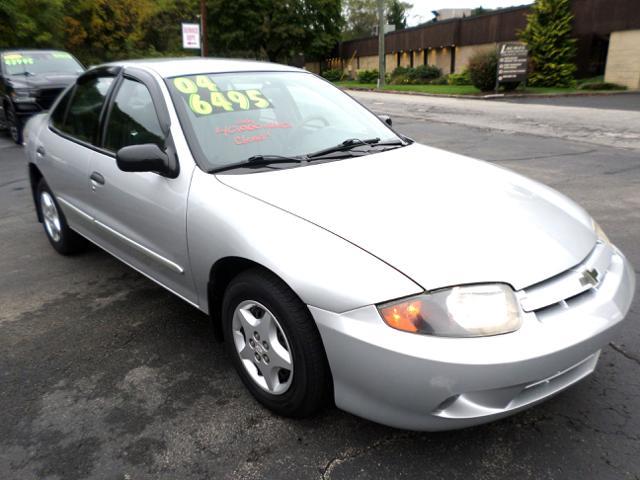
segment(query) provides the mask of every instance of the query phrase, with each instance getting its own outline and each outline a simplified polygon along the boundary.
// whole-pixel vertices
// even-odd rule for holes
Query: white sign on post
[[[200,24],[182,23],[182,33],[183,49],[201,49],[200,38]]]

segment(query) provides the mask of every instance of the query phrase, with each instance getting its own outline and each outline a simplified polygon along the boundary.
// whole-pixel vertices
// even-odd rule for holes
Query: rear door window
[[[64,132],[80,140],[94,144],[96,143],[98,133],[100,116],[105,99],[111,85],[115,78],[110,76],[108,77],[94,77],[79,83],[76,87],[70,103],[66,119],[61,129]]]

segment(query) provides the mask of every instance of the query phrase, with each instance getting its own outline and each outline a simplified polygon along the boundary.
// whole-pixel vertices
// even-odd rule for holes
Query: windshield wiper
[[[324,156],[328,154],[347,151],[353,148],[358,146],[365,145],[374,144],[380,141],[380,138],[376,137],[371,139],[363,140],[356,138],[351,138],[346,140],[335,146],[323,149],[312,153],[307,155],[307,158],[314,158]]]
[[[312,159],[326,156],[334,153],[347,152],[356,147],[364,145],[374,147],[397,146],[403,146],[406,144],[401,140],[397,140],[381,141],[378,137],[364,140],[354,138],[345,140],[345,141],[333,147],[330,147],[307,155],[307,158]]]
[[[255,155],[245,160],[214,168],[207,171],[209,173],[215,173],[245,167],[250,168],[282,163],[300,163],[304,161],[304,159],[299,157],[291,157],[276,155]]]

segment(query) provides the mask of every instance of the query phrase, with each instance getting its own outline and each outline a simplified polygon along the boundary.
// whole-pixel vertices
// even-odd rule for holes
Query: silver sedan
[[[340,90],[309,72],[274,64],[226,60],[187,59],[120,62],[92,68],[60,96],[50,113],[34,117],[27,126],[24,140],[37,215],[52,246],[62,254],[74,254],[92,242],[210,316],[244,384],[257,400],[278,414],[296,417],[309,416],[331,401],[346,411],[391,426],[422,431],[461,428],[507,416],[549,398],[590,374],[596,367],[601,348],[615,335],[632,302],[635,276],[627,260],[583,209],[553,189],[490,164],[416,143],[392,130],[389,118],[379,118]]]

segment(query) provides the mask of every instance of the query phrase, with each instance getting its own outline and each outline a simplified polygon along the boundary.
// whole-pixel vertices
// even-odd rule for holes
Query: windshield
[[[399,137],[373,114],[335,87],[311,74],[303,72],[243,72],[234,73],[182,76],[169,79],[168,84],[192,149],[209,170],[244,161],[255,156],[302,156],[334,146],[349,139],[367,139],[378,138],[382,141],[400,141]]]
[[[80,74],[85,70],[68,52],[51,51],[47,52],[17,52],[3,53],[2,60],[6,73],[10,75],[29,74],[59,73],[64,74]]]

